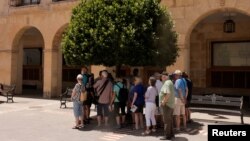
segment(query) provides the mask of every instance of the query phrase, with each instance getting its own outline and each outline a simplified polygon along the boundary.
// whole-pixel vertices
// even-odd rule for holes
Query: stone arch
[[[194,42],[194,39],[199,39],[195,37],[191,39],[194,30],[196,31],[198,30],[195,30],[199,24],[200,23],[208,17],[212,15],[220,14],[227,11],[238,13],[241,15],[245,15],[250,16],[250,14],[248,11],[240,9],[236,7],[219,7],[221,8],[209,9],[197,16],[190,20],[188,20],[193,22],[187,28],[185,36],[184,45],[189,51],[188,55],[189,57],[189,62],[185,62],[189,64],[189,70],[192,78],[194,75],[196,80],[194,80],[198,86],[199,87],[205,87],[209,86],[211,82],[209,80],[208,74],[209,70],[208,68],[212,68],[211,63],[211,42],[217,40],[222,40],[223,36],[223,41],[230,40],[239,40],[237,39],[243,40],[242,37],[247,38],[249,38],[249,36],[245,36],[245,32],[243,35],[239,33],[233,36],[229,36],[225,35],[225,37],[222,31],[219,38],[219,35],[212,38],[211,39],[211,35],[205,34],[200,34],[205,36],[204,40],[206,40],[206,44],[205,42]],[[203,55],[199,55],[205,58],[199,59],[199,61],[192,61],[199,56],[197,53],[194,53],[194,50],[198,52]],[[199,67],[197,67],[199,64],[201,69],[196,69]],[[205,31],[203,31],[203,33],[208,33]],[[205,51],[200,51],[202,50],[207,50]],[[191,44],[191,43],[195,43],[196,44]],[[208,71],[206,71],[207,68]],[[199,36],[202,37],[204,36]],[[202,62],[200,61],[203,60]]]
[[[18,44],[20,41],[20,40],[25,32],[30,29],[33,28],[37,30],[37,32],[38,30],[41,35],[42,35],[43,43],[43,48],[44,46],[44,37],[40,29],[34,26],[25,26],[21,28],[20,28],[15,35],[14,39],[12,43],[11,49],[15,51],[18,50]]]
[[[68,26],[68,23],[64,24],[61,26],[60,27],[57,31],[55,35],[54,36],[52,46],[53,49],[60,49],[60,45],[62,37],[63,34],[65,30]]]
[[[189,73],[190,71],[190,60],[189,62],[190,54],[189,46],[190,41],[190,37],[193,30],[197,25],[198,23],[210,15],[221,12],[225,12],[227,10],[238,12],[246,15],[250,15],[249,11],[240,9],[241,8],[227,7],[219,7],[217,8],[209,8],[206,10],[205,10],[198,15],[194,16],[189,16],[193,18],[191,19],[187,19],[186,17],[186,21],[192,21],[191,23],[187,24],[187,27],[185,27],[185,31],[182,34],[186,35],[184,37],[180,37],[180,43],[178,43],[182,46],[181,49],[184,49],[185,52],[183,56],[187,57],[188,59],[184,61],[187,61],[183,69],[187,72]],[[196,7],[195,7],[191,10],[194,10],[195,12]]]
[[[221,12],[225,12],[226,10],[233,11],[247,15],[249,15],[250,17],[250,15],[249,11],[245,11],[240,9],[235,8],[231,8],[227,7],[229,8],[224,8],[210,9],[207,11],[201,14],[200,15],[200,16],[193,20],[193,21],[189,27],[188,27],[185,40],[185,44],[189,42],[189,39],[191,34],[193,30],[197,25],[198,23],[210,15],[215,14]]]
[[[42,50],[44,49],[44,43],[45,43],[43,34],[41,32],[37,27],[33,26],[24,26],[19,29],[15,35],[13,40],[11,44],[11,83],[16,84],[16,93],[21,94],[23,91],[23,52],[23,48],[26,43],[23,42],[25,37],[25,34],[29,34],[34,33],[39,41],[39,43],[34,43],[35,45],[33,46],[39,45],[39,48],[40,46]],[[39,68],[39,77],[40,81],[38,85],[39,88],[40,86],[42,91],[43,83],[43,78],[42,76],[43,72],[42,68],[41,71]],[[42,62],[41,66],[43,66],[43,51],[42,51],[41,52],[41,64]],[[41,76],[40,74],[41,72]]]

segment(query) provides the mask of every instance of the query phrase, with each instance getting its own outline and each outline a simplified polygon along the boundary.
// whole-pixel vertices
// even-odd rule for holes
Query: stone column
[[[183,71],[188,72],[186,73],[190,74],[190,56],[191,58],[190,53],[190,44],[185,44],[184,48],[182,48],[183,52],[183,58],[184,56],[183,60],[184,64],[183,65]]]
[[[0,83],[7,84],[8,84],[8,85],[12,83],[12,72],[11,68],[12,69],[11,65],[12,63],[11,61],[12,51],[8,49],[0,49],[0,70],[1,78]]]
[[[62,71],[61,70],[61,68],[59,71],[58,62],[58,50],[49,49],[45,49],[44,52],[44,57],[43,76],[43,96],[45,98],[49,98],[56,97],[60,95],[60,93],[58,93],[59,84],[61,84],[58,81],[58,72]]]
[[[11,55],[12,60],[11,69],[11,84],[15,84],[16,86],[16,91],[15,89],[16,94],[22,94],[23,75],[23,47],[21,43],[18,47],[19,47],[18,50],[13,50]]]
[[[182,44],[184,45],[178,45],[178,46],[180,49],[179,53],[179,57],[177,59],[175,64],[171,66],[167,67],[167,72],[169,73],[173,73],[176,69],[180,69],[179,70],[187,72],[189,75],[190,71],[190,50],[189,45],[185,44],[187,45]]]

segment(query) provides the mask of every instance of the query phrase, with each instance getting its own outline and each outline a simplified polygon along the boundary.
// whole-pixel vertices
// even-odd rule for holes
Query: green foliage
[[[119,65],[142,66],[165,66],[173,64],[175,62],[178,55],[177,40],[177,35],[175,31],[173,31],[173,23],[170,16],[164,8],[162,8],[157,0],[92,0],[86,1],[82,0],[78,6],[73,9],[71,20],[62,40],[63,52],[67,63],[73,65],[99,65],[112,66]]]

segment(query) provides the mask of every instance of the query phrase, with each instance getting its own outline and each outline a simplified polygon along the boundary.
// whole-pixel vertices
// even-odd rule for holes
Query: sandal
[[[79,129],[86,127],[82,124],[83,125],[79,125],[78,128]]]
[[[71,128],[73,129],[79,129],[79,126],[75,126],[73,127]]]

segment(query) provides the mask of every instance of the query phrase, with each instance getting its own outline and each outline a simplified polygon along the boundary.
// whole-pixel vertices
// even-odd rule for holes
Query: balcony
[[[15,7],[29,5],[35,5],[40,4],[40,1],[42,0],[10,0],[9,3],[10,6]]]

